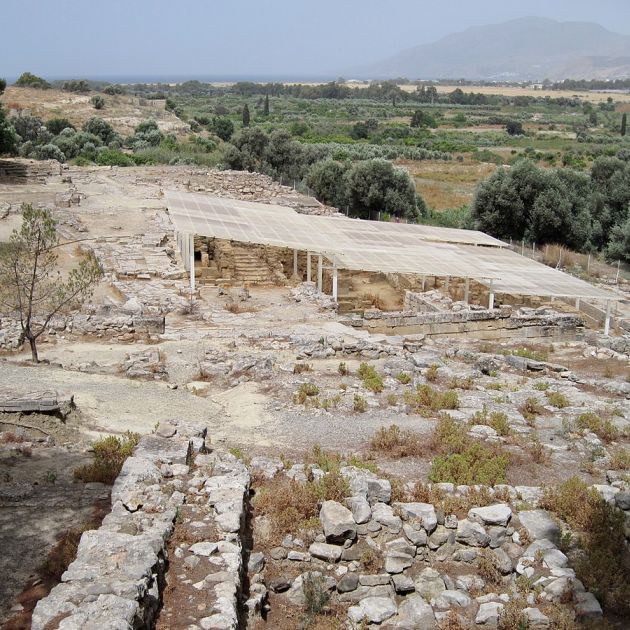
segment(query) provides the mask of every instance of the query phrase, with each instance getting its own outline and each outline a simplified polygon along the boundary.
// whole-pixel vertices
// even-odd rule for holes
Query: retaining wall
[[[542,338],[556,338],[569,339],[574,338],[579,330],[584,327],[584,321],[578,316],[560,313],[535,315],[513,315],[513,311],[507,307],[499,309],[432,313],[420,313],[408,311],[392,313],[377,311],[365,311],[363,318],[353,318],[346,322],[356,328],[363,329],[371,333],[390,334],[423,334],[429,336],[466,337],[473,336],[478,339],[489,340],[508,338],[517,336],[531,339]]]

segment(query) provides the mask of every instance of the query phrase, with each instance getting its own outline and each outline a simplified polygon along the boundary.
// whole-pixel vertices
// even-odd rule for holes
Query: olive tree
[[[14,129],[6,117],[4,109],[0,102],[0,154],[7,153],[14,153],[17,146],[18,138]],[[0,95],[3,93],[6,87],[6,82],[4,79],[0,79]]]
[[[57,248],[59,244],[54,221],[49,210],[35,209],[29,204],[23,204],[22,209],[23,218],[21,228],[13,231],[9,241],[0,252],[0,307],[3,313],[14,317],[19,321],[21,328],[20,343],[29,342],[33,362],[38,363],[37,340],[54,317],[79,307],[83,301],[91,295],[93,288],[102,276],[102,270],[94,255],[88,255],[64,277],[59,271]]]

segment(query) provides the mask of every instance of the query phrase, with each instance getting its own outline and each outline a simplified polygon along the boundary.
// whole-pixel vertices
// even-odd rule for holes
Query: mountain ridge
[[[496,80],[589,79],[623,78],[630,77],[630,36],[613,32],[596,23],[571,21],[561,22],[548,18],[526,17],[495,24],[471,27],[461,32],[450,34],[436,41],[412,47],[381,61],[354,68],[351,72],[360,77],[381,78],[406,77],[410,79],[473,79]]]

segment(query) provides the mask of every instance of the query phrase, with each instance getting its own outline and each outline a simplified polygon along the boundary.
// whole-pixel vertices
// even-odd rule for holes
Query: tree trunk
[[[32,360],[35,364],[39,362],[37,349],[36,344],[36,339],[31,337],[29,337],[29,342],[32,354]]]

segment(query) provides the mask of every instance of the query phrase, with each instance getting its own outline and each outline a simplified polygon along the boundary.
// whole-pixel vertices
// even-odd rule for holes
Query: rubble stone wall
[[[165,329],[165,317],[158,315],[126,315],[106,316],[78,314],[67,318],[59,318],[51,321],[45,334],[51,336],[64,333],[80,335],[90,335],[114,337],[123,337],[135,334],[163,334]],[[0,349],[7,350],[17,349],[19,345],[21,328],[18,321],[10,318],[0,318]]]
[[[83,628],[153,628],[159,612],[168,569],[167,545],[173,531],[180,506],[189,500],[191,492],[208,504],[217,506],[213,511],[217,534],[217,540],[197,543],[184,551],[201,556],[213,556],[213,563],[220,572],[213,575],[214,597],[208,594],[208,605],[200,627],[230,630],[238,627],[239,603],[242,595],[243,573],[241,540],[244,536],[246,496],[249,490],[249,474],[244,464],[229,454],[208,453],[205,441],[205,431],[199,432],[180,423],[159,425],[155,434],[142,438],[132,457],[127,459],[112,489],[112,508],[99,529],[83,532],[75,559],[48,596],[38,602],[32,616],[32,630],[42,630],[53,627],[63,630]]]

